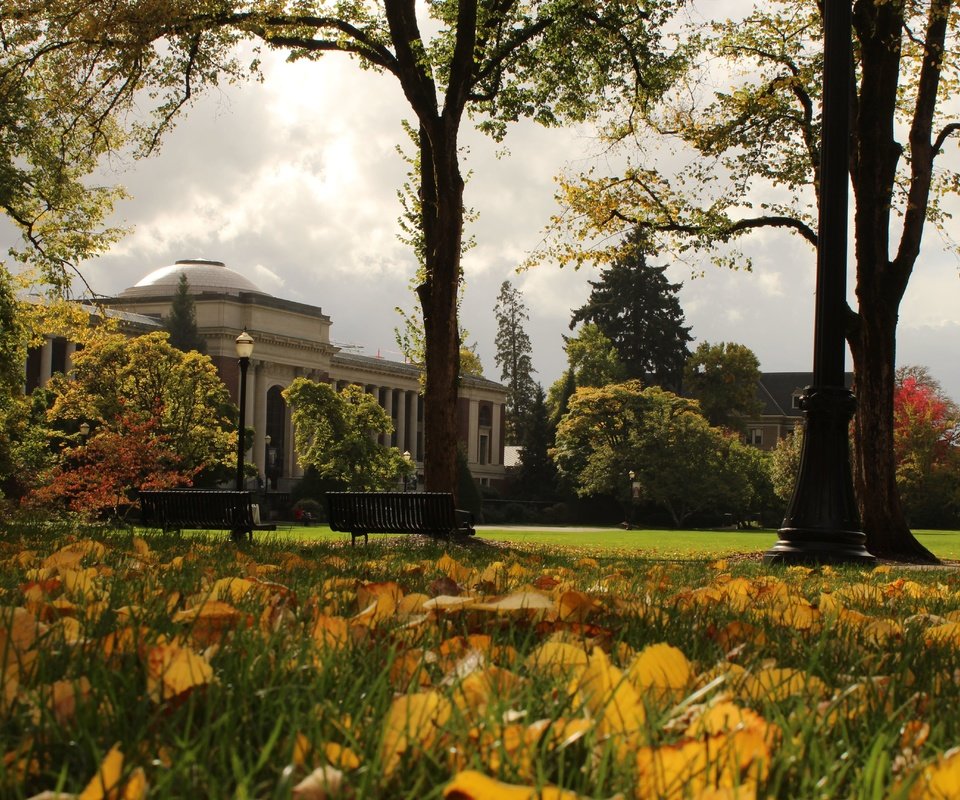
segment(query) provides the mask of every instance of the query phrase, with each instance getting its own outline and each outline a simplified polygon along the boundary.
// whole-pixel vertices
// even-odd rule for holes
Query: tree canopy
[[[821,4],[800,0],[770,0],[742,19],[711,22],[689,33],[690,68],[676,90],[659,103],[634,104],[612,123],[607,133],[629,163],[618,175],[591,173],[565,177],[559,194],[564,209],[552,252],[562,263],[607,262],[631,246],[626,233],[640,230],[652,248],[690,258],[700,253],[724,265],[750,265],[733,247],[761,228],[794,234],[813,247],[817,242],[823,43]],[[911,559],[933,558],[909,533],[896,492],[893,417],[895,350],[898,308],[918,260],[926,224],[941,227],[948,219],[941,201],[960,187],[956,170],[939,160],[948,141],[960,128],[945,100],[956,92],[959,65],[956,0],[853,0],[854,57],[849,78],[852,89],[849,170],[853,188],[857,308],[846,308],[846,334],[853,355],[856,395],[854,481],[868,548],[874,555]],[[665,171],[664,147],[687,155],[677,172]]]
[[[580,388],[571,399],[569,411],[559,425],[553,456],[561,473],[574,483],[580,496],[607,494],[629,498],[631,479],[639,485],[640,498],[663,507],[678,527],[700,510],[744,514],[755,497],[754,476],[760,472],[753,463],[760,455],[737,438],[709,425],[695,401],[680,397],[659,387],[645,387],[637,380],[597,388]]]
[[[759,361],[753,351],[744,345],[724,342],[717,344],[701,342],[687,360],[684,370],[684,394],[698,400],[704,414],[712,425],[726,428],[743,433],[745,418],[758,415],[763,408],[757,397],[757,386],[761,375]]]
[[[176,291],[167,316],[164,320],[164,326],[169,335],[169,343],[174,347],[185,352],[194,351],[202,353],[206,352],[206,342],[200,335],[197,327],[195,303],[189,292],[189,282],[185,274],[181,273]]]

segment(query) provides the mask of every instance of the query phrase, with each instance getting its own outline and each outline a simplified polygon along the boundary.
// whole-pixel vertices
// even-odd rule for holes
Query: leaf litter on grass
[[[552,797],[715,798],[851,795],[859,779],[879,780],[887,797],[960,797],[959,724],[941,711],[958,701],[960,600],[955,572],[900,576],[889,568],[858,570],[794,568],[767,572],[758,564],[733,560],[685,564],[493,548],[269,548],[242,550],[224,544],[123,538],[74,538],[59,545],[9,540],[1,549],[0,647],[4,743],[0,775],[6,796],[110,797],[181,796],[188,786],[216,787],[219,794],[309,798],[376,796],[470,798]],[[884,761],[869,761],[869,753],[885,735],[899,745]]]

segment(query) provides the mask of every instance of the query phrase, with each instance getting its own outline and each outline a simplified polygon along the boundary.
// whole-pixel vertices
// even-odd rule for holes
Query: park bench
[[[141,524],[145,527],[160,528],[165,531],[180,531],[184,529],[209,530],[229,530],[234,541],[247,536],[252,540],[253,531],[276,531],[275,524],[262,524],[255,517],[250,491],[191,489],[170,490],[152,490],[139,492],[141,511]]]
[[[352,546],[358,536],[363,536],[366,544],[369,533],[412,533],[449,538],[450,534],[469,535],[475,534],[472,512],[455,508],[453,495],[449,493],[427,492],[331,492],[326,494],[329,526],[333,531],[350,532]]]

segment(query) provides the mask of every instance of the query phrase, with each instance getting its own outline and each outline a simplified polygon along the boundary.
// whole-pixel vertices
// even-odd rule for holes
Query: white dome
[[[225,266],[223,262],[200,259],[184,259],[151,272],[134,285],[121,292],[120,297],[171,296],[176,293],[181,274],[186,276],[189,286],[189,293],[193,295],[207,292],[236,295],[242,292],[266,294],[245,277]]]

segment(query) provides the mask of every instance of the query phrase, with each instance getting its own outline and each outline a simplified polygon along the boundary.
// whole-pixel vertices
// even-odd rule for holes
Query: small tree
[[[797,426],[793,431],[778,441],[773,453],[771,463],[771,479],[775,495],[785,503],[789,503],[792,497],[799,471],[800,459],[802,450],[803,430],[802,426]]]
[[[508,392],[506,407],[506,438],[508,444],[517,444],[523,441],[525,434],[524,426],[536,391],[532,375],[534,371],[531,358],[532,344],[524,326],[529,320],[529,315],[519,290],[515,289],[509,281],[503,281],[494,311],[497,325],[495,362],[501,367],[501,380],[505,382]]]
[[[684,371],[684,394],[699,401],[703,412],[712,425],[743,433],[745,418],[755,416],[763,409],[756,395],[758,382],[761,375],[759,361],[753,351],[741,344],[722,342],[715,345],[703,341],[688,359]]]
[[[904,367],[897,370],[897,386],[894,398],[894,441],[897,460],[897,484],[911,524],[932,527],[955,525],[960,511],[960,409],[943,391],[938,382],[923,367]]]
[[[206,341],[200,336],[197,326],[195,304],[193,299],[189,292],[189,283],[185,274],[181,273],[177,289],[170,307],[169,313],[164,322],[164,326],[169,334],[169,341],[170,345],[184,352],[195,351],[202,353],[206,352]]]
[[[397,447],[384,447],[377,442],[377,435],[393,433],[393,425],[385,410],[359,386],[349,385],[338,394],[330,385],[297,378],[282,394],[292,408],[296,447],[299,463],[306,469],[313,468],[320,478],[335,481],[345,488],[361,491],[383,489],[395,486],[400,478],[409,472],[410,467]]]
[[[84,517],[94,519],[108,516],[122,523],[136,501],[136,491],[140,489],[165,489],[189,484],[197,470],[182,470],[178,455],[161,432],[159,417],[143,419],[140,415],[126,413],[94,433],[89,440],[63,450],[60,462],[46,477],[46,484],[30,492],[24,499],[24,506],[33,509],[65,508]]]
[[[210,358],[194,351],[186,353],[170,346],[166,332],[156,332],[131,339],[119,334],[94,331],[75,357],[72,376],[54,376],[49,385],[55,396],[49,417],[53,423],[68,428],[85,420],[94,430],[117,429],[117,421],[130,417],[143,421],[157,418],[156,433],[177,456],[177,468],[213,481],[223,477],[223,471],[235,465],[236,441],[236,409]]]

